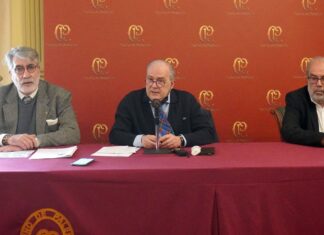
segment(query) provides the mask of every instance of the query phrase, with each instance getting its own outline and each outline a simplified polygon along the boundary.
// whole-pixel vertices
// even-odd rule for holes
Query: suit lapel
[[[16,88],[12,83],[12,87],[6,99],[6,104],[3,105],[4,120],[5,124],[4,126],[8,126],[8,133],[16,133],[17,126],[18,120],[18,93]]]
[[[178,132],[176,131],[178,128],[178,124],[177,120],[179,119],[179,114],[178,116],[177,111],[179,111],[179,106],[178,108],[179,103],[178,102],[178,98],[176,94],[173,90],[171,90],[170,101],[168,117],[168,120],[172,127],[175,132]]]
[[[36,132],[37,134],[44,133],[45,133],[46,121],[49,109],[48,106],[49,98],[45,91],[46,90],[45,86],[47,85],[41,81],[40,82],[37,96],[36,109]]]
[[[146,124],[145,127],[147,127],[147,133],[155,133],[154,116],[151,108],[150,101],[147,95],[146,96],[146,91],[144,90],[142,98],[142,102],[143,112],[144,123]]]

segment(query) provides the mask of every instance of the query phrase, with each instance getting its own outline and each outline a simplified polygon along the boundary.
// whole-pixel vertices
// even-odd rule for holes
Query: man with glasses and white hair
[[[76,144],[80,142],[80,133],[77,121],[71,103],[71,94],[62,88],[52,85],[45,81],[40,79],[39,57],[37,51],[32,48],[26,47],[18,47],[10,50],[5,56],[5,60],[13,83],[0,88],[0,151],[17,151],[37,148],[38,147],[68,145]]]
[[[281,130],[281,134],[284,140],[291,143],[314,146],[324,146],[324,57],[318,56],[311,59],[307,66],[306,72],[307,80],[307,85],[297,90],[291,92],[286,95],[286,103],[285,114],[283,120],[283,125]]]
[[[202,145],[218,141],[214,127],[211,123],[210,117],[206,113],[201,107],[193,95],[185,91],[174,89],[175,79],[175,72],[172,65],[163,60],[155,60],[147,65],[145,84],[146,82],[146,88],[133,91],[126,95],[120,103],[117,109],[115,117],[115,122],[109,135],[110,143],[118,145],[126,145],[146,148],[151,149],[156,147],[155,120],[153,102],[159,100],[161,109],[159,115],[160,121],[164,119],[164,123],[160,125],[160,130],[159,147],[172,149],[185,146]]]

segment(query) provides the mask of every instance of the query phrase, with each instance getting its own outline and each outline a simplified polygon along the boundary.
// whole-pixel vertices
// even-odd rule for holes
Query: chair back
[[[285,112],[285,108],[284,106],[280,106],[275,109],[272,109],[271,112],[275,117],[276,118],[279,130],[281,130],[282,126],[282,122]]]

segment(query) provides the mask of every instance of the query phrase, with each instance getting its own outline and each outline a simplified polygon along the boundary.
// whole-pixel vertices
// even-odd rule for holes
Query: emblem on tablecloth
[[[67,218],[61,213],[54,209],[50,208],[42,208],[32,213],[25,221],[20,231],[20,235],[30,235],[34,234],[41,235],[74,235],[74,231],[71,224]]]

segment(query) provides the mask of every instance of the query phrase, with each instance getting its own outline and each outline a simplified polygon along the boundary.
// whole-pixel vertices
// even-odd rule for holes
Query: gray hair
[[[38,53],[35,49],[28,47],[21,46],[19,47],[13,48],[6,53],[5,58],[5,62],[10,70],[12,70],[14,65],[13,63],[13,59],[14,57],[18,57],[22,59],[26,59],[25,58],[32,60],[30,61],[36,61],[38,64],[39,60],[39,56]]]
[[[306,71],[306,76],[309,77],[310,75],[310,69],[315,62],[323,62],[324,64],[324,56],[316,56],[312,58],[309,62],[308,64],[307,62]]]
[[[147,66],[146,72],[147,70],[148,72],[148,70],[153,64],[157,64],[160,63],[164,64],[169,68],[169,72],[170,80],[173,82],[175,79],[175,71],[172,65],[164,60],[160,59],[158,59],[151,61]]]

